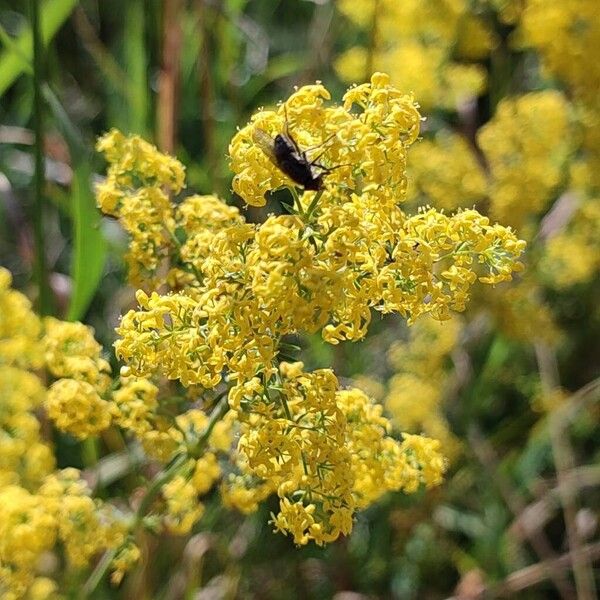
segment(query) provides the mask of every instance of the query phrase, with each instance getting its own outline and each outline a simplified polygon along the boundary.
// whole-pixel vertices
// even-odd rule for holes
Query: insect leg
[[[306,153],[312,151],[326,144],[337,135],[337,131],[326,138],[325,140],[314,146],[308,148],[303,152]]]
[[[287,108],[287,104],[284,102],[285,125],[285,136],[289,139],[298,155],[306,159],[302,151],[298,145],[291,132],[289,128],[289,124]]]

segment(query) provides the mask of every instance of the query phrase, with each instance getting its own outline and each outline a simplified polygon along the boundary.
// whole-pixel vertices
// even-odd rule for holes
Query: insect
[[[293,181],[307,190],[318,191],[322,189],[324,176],[333,170],[322,165],[317,162],[321,155],[315,159],[310,160],[306,153],[314,148],[302,151],[288,129],[286,113],[286,120],[285,133],[278,134],[273,138],[263,129],[256,127],[253,132],[253,138],[255,142],[273,163],[277,167]],[[326,144],[335,134],[320,144]]]

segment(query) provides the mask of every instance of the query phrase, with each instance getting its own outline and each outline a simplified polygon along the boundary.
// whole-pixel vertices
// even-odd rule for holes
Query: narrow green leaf
[[[72,185],[73,245],[73,255],[71,273],[73,288],[67,318],[71,320],[81,319],[85,313],[101,278],[106,257],[106,245],[100,229],[100,215],[95,206],[95,202],[91,187],[91,170],[86,155],[83,159],[74,164],[74,176]]]
[[[130,94],[127,99],[129,103],[129,131],[147,136],[148,118],[150,101],[147,74],[148,53],[145,42],[146,14],[146,3],[142,0],[130,0],[126,5],[126,11],[127,32],[124,38],[124,54],[125,70],[129,79]]]
[[[68,143],[73,163],[72,167],[74,173],[71,192],[71,221],[73,237],[73,249],[71,271],[73,286],[67,317],[70,320],[80,320],[86,311],[101,278],[106,257],[106,245],[100,229],[101,216],[95,205],[95,201],[91,186],[91,154],[88,150],[82,137],[58,98],[51,88],[46,85],[43,89],[44,96],[59,129]]]
[[[25,67],[24,56],[30,64],[32,60],[32,30],[27,26],[14,42],[14,47],[19,50],[16,52],[10,48],[5,48],[0,55],[0,97],[21,74]],[[78,3],[78,0],[46,0],[41,7],[41,35],[44,46],[52,39]]]

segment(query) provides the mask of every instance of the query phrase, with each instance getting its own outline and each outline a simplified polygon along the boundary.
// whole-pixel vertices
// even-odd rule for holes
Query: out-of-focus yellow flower
[[[519,40],[520,44],[535,47],[541,54],[544,67],[553,75],[561,79],[571,87],[577,97],[589,106],[600,108],[600,63],[599,58],[600,38],[600,21],[598,17],[598,6],[596,0],[564,0],[558,3],[551,0],[527,0],[522,16]]]
[[[460,208],[471,208],[486,197],[487,183],[484,171],[478,162],[473,151],[462,137],[453,133],[441,132],[433,140],[425,139],[415,144],[410,153],[408,168],[410,184],[409,193],[411,197],[417,196],[420,204],[427,204],[439,209],[450,211]]]
[[[193,526],[202,516],[204,512],[204,505],[198,501],[198,493],[195,487],[191,481],[182,476],[177,476],[162,487],[162,492],[167,502],[165,522],[168,529],[174,533],[181,534],[186,534],[190,532]]]
[[[413,93],[425,111],[437,107],[454,110],[483,92],[486,86],[486,72],[478,65],[459,62],[455,58],[478,59],[486,57],[495,44],[493,36],[482,19],[472,13],[470,4],[464,0],[407,0],[400,2],[393,0],[365,0],[337,2],[337,8],[360,28],[367,32],[370,48],[356,46],[347,50],[336,59],[335,66],[337,72],[346,81],[356,81],[365,77],[368,70],[378,69],[390,73],[392,82],[400,88]]]
[[[543,212],[553,193],[561,183],[565,175],[565,163],[572,149],[569,119],[569,106],[563,95],[555,90],[528,94],[517,99],[504,99],[499,103],[495,116],[478,132],[478,142],[488,161],[491,179],[490,197],[492,217],[519,229],[527,225],[529,217]]]
[[[479,303],[486,307],[492,314],[498,329],[505,335],[518,341],[533,342],[543,341],[554,344],[560,339],[560,332],[556,324],[549,304],[544,301],[544,290],[532,277],[526,277],[512,285],[500,288],[493,294],[483,293]]]
[[[44,346],[46,366],[55,377],[63,377],[81,380],[101,389],[108,383],[107,375],[110,371],[110,367],[107,361],[101,357],[102,347],[94,338],[92,329],[80,323],[61,321],[52,317],[46,317],[44,321]]]
[[[453,461],[460,448],[460,443],[451,431],[444,413],[444,401],[447,390],[451,385],[451,372],[447,370],[447,363],[451,354],[458,344],[461,331],[461,322],[456,316],[442,323],[427,317],[422,317],[409,329],[407,341],[393,343],[389,352],[389,362],[396,372],[390,379],[385,404],[391,415],[393,423],[401,430],[413,433],[423,433],[440,441],[445,456]]]
[[[11,289],[12,279],[11,273],[6,269],[0,267],[0,363],[11,364],[25,368],[42,366],[43,357],[39,342],[41,331],[41,325],[39,317],[32,310],[30,301],[20,292]]]
[[[541,260],[540,269],[552,286],[561,289],[596,278],[600,270],[600,198],[594,197],[583,201],[577,209],[575,214],[565,229],[551,236],[546,243],[544,254]]]

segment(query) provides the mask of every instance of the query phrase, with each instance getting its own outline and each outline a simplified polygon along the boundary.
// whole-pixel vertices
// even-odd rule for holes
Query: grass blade
[[[74,176],[72,186],[72,213],[73,249],[71,271],[73,286],[67,317],[70,320],[78,320],[82,318],[86,311],[101,278],[106,257],[106,245],[100,229],[100,216],[96,208],[93,194],[90,186],[91,176],[88,160],[83,160],[74,165]]]
[[[71,221],[73,245],[71,269],[71,277],[73,286],[67,316],[68,320],[80,320],[86,311],[101,278],[106,257],[106,244],[99,227],[101,219],[100,214],[96,207],[91,185],[91,156],[80,134],[57,97],[49,86],[45,86],[43,92],[57,125],[68,143],[72,159],[73,177],[71,193]]]
[[[2,96],[15,80],[20,76],[24,69],[23,56],[31,63],[33,56],[33,36],[31,28],[26,28],[14,42],[15,47],[19,52],[6,48],[0,55],[0,96]],[[77,4],[79,0],[46,0],[40,7],[40,32],[43,45],[47,44],[55,35],[61,26],[69,16]]]

